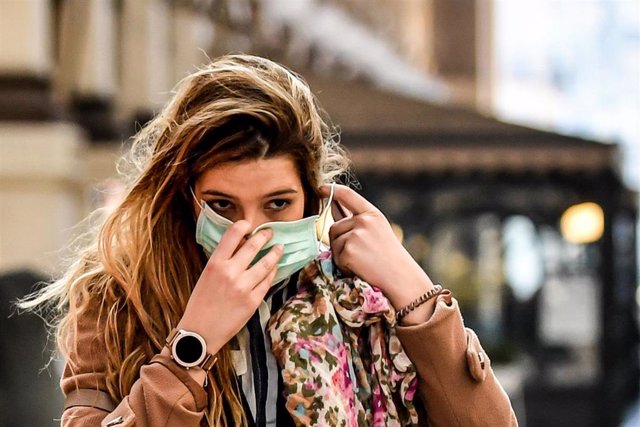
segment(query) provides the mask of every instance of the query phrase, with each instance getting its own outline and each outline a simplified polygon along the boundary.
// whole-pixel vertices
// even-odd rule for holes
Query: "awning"
[[[501,122],[476,112],[428,102],[381,91],[362,82],[349,82],[322,79],[312,75],[307,80],[335,125],[339,127],[343,144],[350,152],[358,171],[385,171],[402,173],[429,172],[438,173],[501,172],[524,173],[529,172],[546,173],[555,171],[569,173],[579,172],[598,173],[618,170],[618,146]]]

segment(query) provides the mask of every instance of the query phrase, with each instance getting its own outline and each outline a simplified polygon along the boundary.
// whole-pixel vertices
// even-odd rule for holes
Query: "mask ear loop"
[[[318,250],[320,250],[322,242],[322,238],[324,237],[327,225],[327,219],[328,213],[331,208],[331,204],[333,200],[334,193],[335,181],[331,186],[330,194],[327,202],[323,208],[323,211],[320,217],[322,221],[322,227],[319,239],[318,240]]]
[[[331,204],[333,200],[334,192],[335,182],[331,184],[331,189],[329,197],[327,202],[323,209],[323,211],[320,216],[323,222],[322,229],[320,236],[318,240],[318,252],[320,252],[321,247],[322,243],[322,239],[326,230],[327,222],[327,217],[329,209],[331,209]],[[332,284],[332,280],[327,274],[324,270],[321,263],[319,259],[316,258],[315,262],[316,266],[322,277],[326,285],[330,287]]]
[[[189,188],[194,200],[201,210],[201,212],[204,211],[205,207],[205,205],[204,201],[198,199],[194,192],[193,187],[189,186]]]
[[[194,192],[193,187],[190,186],[189,188],[192,195],[197,204],[202,208],[203,202],[203,201],[198,199]]]

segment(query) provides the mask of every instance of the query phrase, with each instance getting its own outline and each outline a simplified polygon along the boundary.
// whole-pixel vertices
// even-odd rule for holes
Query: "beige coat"
[[[447,291],[438,296],[434,315],[424,324],[413,326],[397,326],[397,333],[409,357],[417,368],[419,375],[419,394],[428,415],[421,418],[421,425],[433,427],[518,426],[508,397],[494,376],[489,360],[473,331],[465,329],[458,305]],[[66,366],[61,382],[62,391],[69,398],[62,416],[62,426],[131,426],[150,427],[161,426],[200,427],[207,401],[205,390],[181,368],[168,358],[158,355],[140,369],[140,377],[134,384],[130,394],[116,405],[110,403],[105,394],[88,392],[82,389],[106,390],[105,381],[104,343],[95,338],[102,336],[96,329],[96,317],[88,315],[80,319],[77,333],[78,351],[69,356],[78,366],[74,373]]]

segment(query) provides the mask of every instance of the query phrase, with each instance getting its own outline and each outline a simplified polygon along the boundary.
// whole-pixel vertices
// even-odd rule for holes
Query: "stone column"
[[[475,103],[476,79],[476,0],[432,0],[433,23],[434,27],[433,37],[434,68],[437,76],[446,82],[451,93],[453,102],[462,105],[473,107]]]
[[[493,100],[493,93],[495,85],[494,81],[496,73],[495,37],[494,0],[477,0],[476,14],[476,107],[481,111],[491,115],[494,111]]]
[[[114,117],[116,88],[116,57],[115,44],[116,32],[114,6],[114,0],[68,0],[60,4],[59,49],[59,58],[56,77],[56,88],[60,98],[65,100],[75,120],[85,128],[93,141],[109,141],[122,137],[122,132]]]
[[[0,7],[0,95],[0,120],[24,120],[47,119],[55,116],[59,113],[52,104],[49,90],[52,65],[52,55],[50,19],[50,2],[46,0],[4,0]]]
[[[53,65],[51,39],[51,2],[47,0],[4,0],[1,7],[0,20],[0,271],[27,269],[43,272],[47,275],[55,272],[60,249],[65,246],[71,228],[82,216],[81,180],[82,172],[78,164],[84,141],[82,130],[72,123],[63,121],[64,110],[55,103],[51,94],[51,72]]]
[[[51,59],[50,30],[50,2],[46,0],[3,0],[0,16],[0,31],[2,35],[0,39],[0,65],[3,74],[27,74],[31,76],[43,77],[50,72],[52,63]]]
[[[392,9],[388,11],[391,13],[395,10],[398,15],[398,19],[395,23],[395,39],[404,57],[408,59],[411,64],[427,73],[432,73],[434,64],[433,39],[433,0],[405,0],[401,2],[390,2]]]
[[[58,264],[75,225],[84,214],[82,185],[84,176],[82,165],[83,135],[78,126],[62,122],[0,122],[0,271],[25,269],[39,271],[49,275],[59,273]]]
[[[114,96],[116,91],[114,46],[115,42],[115,28],[113,0],[67,0],[61,4],[59,38],[60,42],[59,51],[59,63],[57,79],[58,85],[64,97],[91,97],[108,98]]]
[[[61,251],[67,243],[70,231],[83,214],[82,185],[83,173],[79,162],[84,143],[83,133],[79,127],[63,120],[64,110],[55,103],[51,91],[53,62],[52,11],[53,0],[1,0],[0,5],[0,311],[1,317],[0,346],[3,350],[3,362],[0,367],[0,376],[3,380],[3,391],[0,395],[0,425],[50,425],[55,418],[59,418],[62,398],[57,385],[61,369],[58,363],[47,365],[50,353],[44,349],[47,341],[44,325],[35,315],[8,316],[16,310],[9,304],[30,292],[37,280],[48,280],[57,273]]]
[[[162,106],[167,99],[173,85],[170,52],[170,11],[169,2],[165,0],[122,0],[121,30],[121,84],[119,96],[120,116],[127,121],[134,119],[143,122],[150,118],[151,114]]]
[[[213,24],[209,18],[205,11],[199,9],[190,4],[180,2],[175,5],[172,18],[173,66],[172,80],[176,82],[183,78],[189,73],[194,71],[195,67],[208,62],[206,54],[210,49],[213,41]]]

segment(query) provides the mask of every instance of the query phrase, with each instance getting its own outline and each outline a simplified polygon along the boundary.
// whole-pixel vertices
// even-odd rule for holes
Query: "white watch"
[[[207,352],[207,346],[203,337],[197,333],[180,329],[174,328],[166,339],[166,346],[171,350],[171,358],[179,365],[187,369],[194,367],[199,367],[208,372],[217,361],[217,357]]]

